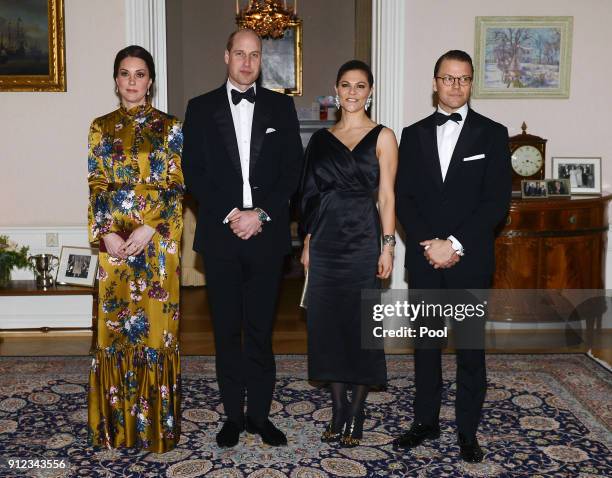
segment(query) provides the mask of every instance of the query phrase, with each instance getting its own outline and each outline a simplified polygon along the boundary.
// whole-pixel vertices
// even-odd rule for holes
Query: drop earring
[[[367,99],[365,105],[365,109],[368,110],[369,110],[370,107],[372,102],[372,95],[369,95]]]
[[[340,100],[338,95],[336,93],[336,95],[334,99],[335,105],[338,110],[340,110]]]
[[[119,87],[115,86],[115,93],[118,94],[119,92],[118,88]]]

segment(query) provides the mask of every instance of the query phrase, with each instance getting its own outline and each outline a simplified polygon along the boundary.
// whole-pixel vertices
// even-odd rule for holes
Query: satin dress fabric
[[[173,449],[180,439],[181,407],[181,392],[179,336],[180,308],[180,245],[183,226],[182,203],[184,188],[181,160],[183,138],[181,121],[146,104],[128,109],[123,107],[93,121],[89,134],[88,179],[90,193],[89,210],[89,241],[96,247],[105,234],[112,232],[124,235],[146,223],[156,231],[141,254],[124,259],[114,258],[106,252],[99,253],[98,286],[98,306],[88,390],[88,434],[90,443],[96,447],[111,448],[139,448],[160,454]]]
[[[380,281],[376,278],[378,260],[381,252],[381,224],[376,202],[380,175],[376,147],[378,136],[384,125],[377,125],[365,135],[352,151],[325,128],[314,133],[307,148],[301,200],[301,226],[304,233],[311,234],[309,249],[309,280],[307,292],[308,370],[310,380],[326,382],[342,382],[375,385],[387,383],[384,349],[367,349],[362,346],[361,292],[365,289],[374,290],[380,288]]]

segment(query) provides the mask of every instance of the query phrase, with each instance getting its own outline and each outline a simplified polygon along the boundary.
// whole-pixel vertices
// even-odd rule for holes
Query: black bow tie
[[[244,98],[251,103],[254,103],[256,96],[254,87],[250,87],[250,88],[243,92],[237,91],[239,90],[231,89],[232,101],[234,105],[238,105]]]
[[[458,123],[462,121],[462,117],[460,113],[455,112],[449,115],[446,115],[438,111],[435,113],[435,117],[437,126],[440,126],[444,124],[449,120],[450,120],[454,121]]]

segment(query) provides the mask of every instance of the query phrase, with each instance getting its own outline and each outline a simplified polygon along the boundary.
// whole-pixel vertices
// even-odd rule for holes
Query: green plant
[[[15,268],[22,268],[31,269],[31,265],[28,259],[29,248],[26,246],[19,247],[15,242],[9,240],[8,236],[0,235],[0,271],[9,271]]]

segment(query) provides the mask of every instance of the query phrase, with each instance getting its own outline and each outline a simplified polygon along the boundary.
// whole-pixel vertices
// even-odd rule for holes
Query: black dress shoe
[[[266,419],[262,422],[255,422],[247,416],[246,419],[246,431],[251,434],[256,434],[260,435],[263,442],[271,446],[283,446],[287,445],[287,440],[285,434],[280,430],[268,419]]]
[[[421,423],[414,423],[411,428],[393,441],[393,449],[397,451],[417,447],[426,439],[437,439],[440,435],[440,430],[438,425],[433,426],[431,425],[425,425]]]
[[[243,428],[234,422],[227,420],[223,425],[223,426],[216,436],[216,441],[219,447],[234,447],[238,443],[240,434],[243,430]]]
[[[467,462],[472,463],[479,463],[483,461],[483,452],[477,441],[476,437],[470,440],[461,434],[459,434],[458,442],[460,447],[460,455],[461,459]]]

